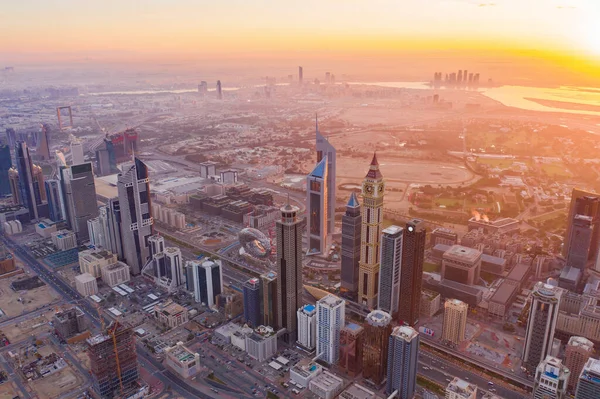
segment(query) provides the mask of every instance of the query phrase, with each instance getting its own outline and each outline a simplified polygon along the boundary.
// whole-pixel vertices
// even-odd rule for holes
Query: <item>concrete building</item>
[[[215,176],[216,174],[216,163],[211,161],[207,161],[199,164],[200,172],[200,176],[203,178],[207,179],[211,176]]]
[[[389,338],[388,358],[386,394],[390,395],[394,392],[398,390],[397,399],[409,399],[413,398],[416,388],[416,383],[419,345],[419,334],[412,327],[406,326],[400,326],[394,328]]]
[[[309,390],[320,398],[323,399],[334,399],[342,390],[344,385],[344,381],[342,379],[327,371],[324,371],[309,382]]]
[[[69,230],[64,229],[51,233],[51,240],[53,244],[58,250],[63,251],[69,250],[77,247],[77,238],[74,232]]]
[[[377,398],[376,394],[372,391],[360,385],[355,383],[342,392],[339,396],[340,399],[375,399]]]
[[[215,297],[223,291],[223,285],[222,270],[220,260],[215,261],[207,260],[202,262],[196,261],[188,261],[185,267],[191,270],[192,283],[191,286],[193,289],[195,301],[198,303],[203,303],[209,307],[213,307],[215,304]]]
[[[445,399],[477,399],[477,386],[461,379],[456,377],[447,385],[445,393]]]
[[[468,231],[482,229],[484,233],[489,235],[498,234],[512,234],[520,231],[520,221],[516,219],[508,218],[500,218],[493,221],[489,221],[478,217],[472,217],[468,222]]]
[[[92,200],[96,198],[96,193],[94,177],[91,163],[81,163],[65,167],[61,167],[60,171],[62,192],[64,200],[66,220],[70,229],[74,231],[79,241],[82,242],[89,240],[88,220],[95,218],[99,215],[97,202]]]
[[[45,189],[48,202],[49,216],[50,219],[55,222],[62,221],[66,219],[66,214],[64,198],[60,180],[56,179],[50,179],[45,181]]]
[[[186,379],[194,376],[200,372],[202,368],[199,354],[192,351],[184,346],[182,342],[177,342],[176,346],[169,347],[165,349],[165,364],[182,378]]]
[[[47,219],[43,219],[41,220],[35,224],[35,230],[37,234],[46,239],[51,238],[51,234],[57,231],[57,224]]]
[[[562,361],[552,356],[547,356],[536,368],[533,393],[533,399],[562,399],[567,397],[567,384],[569,377],[571,371],[560,362]]]
[[[399,323],[412,326],[418,323],[419,317],[419,308],[421,299],[423,267],[425,253],[426,233],[425,222],[419,219],[413,219],[405,224],[402,255],[402,263],[400,279],[400,296],[403,305],[399,307],[398,316]]]
[[[349,323],[340,331],[340,352],[338,365],[350,375],[355,377],[362,372],[364,336],[364,329],[360,326],[354,323]]]
[[[511,307],[514,300],[519,292],[519,285],[514,281],[506,279],[502,282],[488,302],[488,315],[502,319],[504,319],[507,315],[508,309]]]
[[[447,299],[444,306],[444,319],[442,333],[442,340],[453,344],[458,345],[465,340],[466,325],[468,310],[468,305],[461,301],[454,299]]]
[[[311,380],[313,379],[323,371],[323,368],[319,364],[311,362],[307,364],[298,364],[290,369],[290,379],[296,384],[303,388],[307,388]]]
[[[594,229],[592,242],[596,243],[596,246],[593,246],[589,254],[589,260],[595,259],[600,243],[600,194],[586,191],[574,188],[571,195],[571,201],[569,209],[568,221],[566,233],[564,238],[563,255],[566,259],[568,255],[569,249],[569,244],[571,241],[571,236],[574,225],[574,219],[576,215],[583,215],[592,217],[594,220]]]
[[[377,295],[379,291],[380,253],[380,240],[381,238],[379,233],[382,229],[383,217],[383,203],[385,192],[385,187],[383,179],[376,156],[374,155],[370,165],[369,170],[363,181],[362,187],[363,203],[362,207],[361,246],[361,253],[359,265],[359,276],[358,303],[365,305],[370,309],[374,309],[377,305]]]
[[[336,178],[336,167],[337,157],[335,147],[320,133],[317,120],[315,133],[316,143],[316,162],[319,163],[326,158],[327,168],[327,175],[325,180],[326,190],[326,205],[327,225],[326,230],[329,235],[333,234],[335,227],[336,189],[337,191]]]
[[[356,298],[358,289],[359,273],[359,266],[361,247],[361,229],[362,223],[361,208],[357,198],[356,193],[353,192],[346,206],[346,211],[342,218],[342,232],[341,255],[341,289],[349,293],[352,298]]]
[[[135,157],[133,165],[118,175],[117,180],[117,186],[120,206],[121,228],[124,258],[126,262],[131,268],[131,274],[138,275],[150,257],[148,246],[148,238],[154,234],[153,227],[154,221],[152,217],[148,167],[140,160]]]
[[[278,314],[277,323],[278,328],[285,328],[286,332],[283,338],[286,343],[292,343],[297,341],[297,320],[296,311],[301,307],[303,289],[302,262],[302,233],[304,229],[304,222],[297,215],[300,209],[288,203],[281,208],[281,220],[276,222],[277,262],[277,310]]]
[[[369,380],[377,386],[383,382],[387,374],[389,337],[392,331],[392,317],[388,313],[378,310],[374,310],[367,315],[364,326],[365,334],[363,353],[363,378]]]
[[[314,350],[316,346],[316,335],[317,313],[316,306],[309,304],[302,306],[297,312],[298,334],[298,343],[305,348],[309,350]]]
[[[478,285],[479,281],[482,259],[482,253],[478,250],[458,245],[453,245],[449,250],[444,253],[442,261],[442,278],[447,279],[468,285]]]
[[[531,304],[524,343],[523,360],[523,365],[529,372],[533,372],[549,353],[552,347],[558,315],[560,301],[562,294],[562,289],[540,282],[534,286],[531,296]]]
[[[570,242],[568,243],[567,262],[567,266],[573,267],[583,271],[586,269],[589,254],[593,247],[597,246],[597,243],[592,243],[592,240],[594,233],[595,222],[593,217],[584,215],[575,215],[571,223]]]
[[[430,240],[430,244],[433,248],[436,245],[441,244],[451,246],[458,244],[458,237],[457,233],[453,230],[445,228],[439,227],[432,231]]]
[[[4,274],[10,273],[16,270],[16,266],[14,257],[13,257],[12,253],[8,252],[5,247],[1,242],[0,244],[0,276]]]
[[[157,286],[164,288],[168,292],[174,292],[184,284],[185,280],[183,270],[182,257],[181,250],[177,247],[164,247],[164,240],[151,240],[157,236],[155,235],[149,238],[150,250],[152,258],[142,269],[142,274],[146,277],[151,278]]]
[[[584,366],[578,380],[575,399],[595,399],[600,397],[600,360],[591,358],[590,357]]]
[[[106,242],[106,238],[105,227],[99,217],[88,219],[87,224],[88,234],[90,245],[99,248],[107,247]]]
[[[98,289],[96,279],[95,277],[88,273],[84,273],[76,276],[75,279],[75,283],[76,289],[81,295],[85,297],[98,294]]]
[[[11,190],[9,176],[9,171],[12,166],[10,149],[11,145],[3,144],[0,139],[0,197],[4,197],[11,194]]]
[[[73,140],[70,144],[71,155],[72,165],[79,165],[84,163],[85,161],[84,151],[83,147],[83,143],[79,140]]]
[[[261,295],[262,305],[261,314],[263,318],[262,324],[266,326],[270,326],[277,330],[277,313],[278,315],[277,306],[278,302],[277,297],[277,276],[275,272],[268,272],[260,276],[261,282]]]
[[[117,263],[117,256],[109,251],[108,250],[91,248],[87,250],[82,251],[78,254],[81,273],[88,273],[97,278],[101,277],[101,271],[103,267]]]
[[[253,333],[247,336],[245,340],[246,350],[249,356],[257,361],[262,362],[276,354],[277,350],[277,336],[275,332],[271,327],[264,326],[260,326],[255,329]]]
[[[400,288],[400,278],[402,255],[403,238],[404,232],[401,227],[392,225],[382,231],[381,244],[381,262],[379,278],[378,309],[390,314],[394,317],[398,312]]]
[[[328,250],[328,238],[330,234],[328,231],[329,222],[328,224],[328,188],[326,184],[328,176],[327,161],[327,156],[325,156],[317,164],[311,173],[307,175],[307,197],[306,201],[307,205],[307,234],[308,248],[307,255],[322,254],[326,254]]]
[[[87,328],[86,324],[85,315],[81,309],[77,307],[74,307],[69,309],[56,312],[53,317],[52,322],[53,326],[57,333],[63,340],[67,340],[67,339],[84,332]]]
[[[129,265],[119,261],[119,262],[102,267],[101,272],[102,281],[106,284],[111,287],[130,281],[130,269]]]
[[[345,301],[340,298],[330,294],[317,301],[317,317],[316,338],[317,342],[316,349],[317,356],[322,360],[330,364],[335,364],[339,358],[340,344],[340,333],[345,324]]]
[[[251,278],[243,284],[244,315],[244,320],[251,326],[255,328],[262,325],[261,308],[260,281],[258,278]]]
[[[424,317],[431,317],[440,310],[441,302],[441,295],[438,293],[427,289],[423,289],[421,297],[420,314]]]
[[[157,320],[161,323],[165,325],[170,328],[175,328],[179,326],[188,322],[188,312],[186,308],[176,303],[171,300],[167,300],[154,306],[154,315]]]
[[[576,388],[578,379],[586,363],[593,353],[594,345],[591,341],[583,337],[572,336],[569,340],[565,352],[565,365],[570,371],[570,375],[568,381],[568,389],[570,392],[574,392]]]
[[[99,176],[103,176],[110,175],[118,173],[117,163],[115,153],[114,146],[112,142],[109,138],[104,138],[101,144],[97,147],[95,152],[96,164],[95,173]]]
[[[43,173],[41,167],[33,164],[27,144],[24,142],[17,142],[15,149],[16,168],[9,169],[9,183],[11,187],[11,192],[13,196],[13,201],[15,205],[22,205],[28,209],[30,220],[37,220],[42,217],[48,217],[48,208]]]

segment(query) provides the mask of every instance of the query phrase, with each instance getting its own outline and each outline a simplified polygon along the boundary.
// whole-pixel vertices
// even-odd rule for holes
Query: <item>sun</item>
[[[600,24],[596,21],[594,22],[590,21],[586,21],[582,27],[582,41],[585,48],[592,56],[596,57],[600,57]]]

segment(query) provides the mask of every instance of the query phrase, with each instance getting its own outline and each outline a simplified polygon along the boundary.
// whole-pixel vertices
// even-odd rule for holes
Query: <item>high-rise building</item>
[[[594,346],[593,342],[583,337],[573,336],[569,340],[565,352],[565,365],[570,371],[570,375],[568,381],[568,387],[569,391],[574,392],[577,385],[577,382],[582,370],[590,357],[593,354]]]
[[[379,286],[378,309],[388,313],[394,316],[397,314],[399,302],[400,277],[402,254],[403,228],[393,225],[383,230],[381,240],[381,264],[379,280]]]
[[[374,310],[367,315],[364,326],[365,334],[363,353],[363,377],[376,385],[380,385],[384,380],[387,374],[387,366],[389,338],[392,331],[392,317],[388,313],[378,310]]]
[[[222,85],[220,80],[218,80],[216,86],[216,92],[217,98],[218,100],[222,100],[223,97],[222,92]]]
[[[562,399],[567,397],[567,382],[569,378],[570,371],[567,367],[563,365],[561,361],[555,357],[549,355],[536,367],[532,399]]]
[[[149,249],[150,253],[150,257],[153,258],[158,254],[164,251],[165,246],[165,242],[164,237],[159,234],[154,234],[148,238]]]
[[[363,356],[364,328],[354,323],[349,323],[340,331],[340,343],[339,366],[352,376],[356,376],[362,372]]]
[[[572,191],[571,200],[569,208],[568,222],[564,240],[563,251],[563,255],[566,259],[571,239],[571,233],[573,220],[576,214],[591,216],[594,218],[600,216],[600,206],[595,202],[600,200],[600,194],[574,188]],[[594,234],[597,239],[600,234],[600,225],[598,229],[598,232]],[[598,243],[598,239],[594,242]]]
[[[153,254],[152,258],[144,267],[142,273],[145,277],[153,279],[156,285],[165,289],[169,292],[174,292],[186,282],[183,273],[183,267],[181,250],[176,247],[164,247],[164,241],[158,244],[162,244],[160,251]],[[155,235],[149,238],[157,237]]]
[[[329,235],[328,230],[328,189],[327,185],[328,173],[327,155],[321,160],[307,177],[307,227],[308,247],[307,254],[326,254],[328,249],[328,239]]]
[[[285,328],[284,341],[289,344],[297,341],[297,319],[296,315],[297,309],[301,306],[303,286],[302,281],[302,236],[304,228],[304,221],[297,216],[299,208],[288,203],[281,208],[281,220],[276,222],[277,262],[277,304],[278,318],[277,324],[280,329]]]
[[[21,188],[20,184],[19,173],[15,167],[11,167],[8,172],[9,186],[11,191],[11,195],[12,201],[14,205],[22,205],[23,201],[21,197]]]
[[[72,308],[59,311],[55,313],[52,319],[52,324],[56,332],[63,340],[67,340],[67,339],[84,332],[86,329],[86,320],[85,315],[81,309],[77,307],[72,307]]]
[[[558,317],[560,300],[563,291],[559,288],[539,281],[534,287],[531,296],[531,304],[524,343],[523,360],[523,365],[529,372],[533,373],[536,369],[539,363],[542,362],[551,351],[554,338],[556,322]]]
[[[447,299],[444,305],[444,318],[442,332],[442,340],[453,344],[458,345],[465,340],[466,324],[467,320],[468,306],[466,303],[456,299]]]
[[[56,179],[45,180],[45,189],[48,202],[49,214],[49,219],[55,222],[61,221],[66,219],[66,213],[62,189],[60,180]]]
[[[16,158],[18,179],[12,171],[11,181],[18,181],[18,198],[19,202],[14,203],[28,207],[30,218],[36,220],[47,215],[47,209],[46,196],[42,169],[38,166],[33,164],[27,144],[23,142],[19,142],[16,146]],[[13,192],[13,202],[15,197]]]
[[[96,162],[96,168],[95,173],[99,176],[103,176],[118,173],[115,151],[113,143],[111,139],[106,136],[95,152]]]
[[[80,140],[75,140],[70,143],[71,157],[71,165],[79,165],[85,163],[85,157],[84,153],[83,144]]]
[[[345,301],[340,298],[330,294],[317,301],[317,331],[316,335],[317,345],[316,353],[320,359],[330,364],[335,364],[339,358],[340,340],[340,332],[345,324]]]
[[[342,218],[342,232],[341,255],[341,288],[349,294],[351,298],[355,299],[358,291],[360,254],[361,250],[361,231],[362,223],[361,208],[355,193],[353,191],[346,207],[346,211]]]
[[[0,197],[7,196],[11,194],[11,189],[9,181],[9,171],[12,166],[10,148],[8,145],[0,143]]]
[[[82,163],[60,169],[62,190],[65,206],[66,219],[69,226],[76,234],[79,241],[87,241],[89,237],[87,221],[98,216],[98,206],[95,200],[96,196],[94,177],[91,163]]]
[[[386,392],[389,395],[396,391],[398,392],[396,397],[399,399],[411,399],[415,395],[419,344],[419,334],[412,327],[406,326],[400,326],[394,328],[389,338],[387,375]]]
[[[207,94],[208,90],[208,83],[205,81],[201,81],[201,82],[198,86],[198,93],[203,96],[204,96]]]
[[[260,280],[257,278],[252,278],[243,283],[244,318],[244,319],[251,327],[256,328],[262,325],[261,309]]]
[[[461,379],[456,377],[447,385],[445,392],[445,399],[477,399],[477,386]]]
[[[9,147],[15,147],[17,143],[17,136],[14,128],[6,128],[5,133],[6,131],[7,142]]]
[[[474,285],[479,284],[481,264],[482,260],[482,253],[476,249],[458,245],[454,245],[442,255],[442,278],[468,285]]]
[[[380,240],[383,218],[383,202],[385,189],[383,177],[380,171],[376,155],[374,155],[367,174],[363,180],[362,189],[363,200],[362,211],[361,248],[361,254],[359,266],[359,287],[358,302],[372,309],[377,306],[377,299],[379,287],[380,257]]]
[[[303,83],[303,67],[301,66],[298,67],[299,80],[299,84],[302,85]]]
[[[138,275],[146,263],[150,258],[148,246],[148,239],[153,233],[153,225],[154,221],[152,217],[148,168],[141,160],[135,158],[133,165],[118,175],[117,184],[120,207],[122,244],[125,261],[130,266],[132,275]]]
[[[307,349],[311,350],[315,349],[316,343],[316,335],[317,313],[316,306],[309,304],[302,306],[297,312],[298,326],[298,343]]]
[[[589,253],[592,249],[592,239],[594,231],[594,221],[593,217],[584,215],[576,214],[571,222],[571,227],[570,240],[568,244],[567,259],[567,266],[573,267],[583,271],[585,270],[588,260]]]
[[[583,367],[583,369],[578,377],[577,389],[576,390],[575,399],[595,399],[600,397],[600,360],[596,359],[590,358]]]
[[[588,255],[588,261],[596,261],[600,262],[600,196],[596,195],[594,196],[584,196],[575,200],[575,215],[583,215],[592,217],[593,230],[592,237],[592,243]],[[600,266],[598,262],[595,266]],[[598,272],[598,267],[596,269]]]
[[[422,276],[426,238],[426,230],[424,221],[418,219],[414,219],[406,223],[404,233],[402,255],[402,264],[400,282],[400,297],[402,301],[402,306],[399,306],[398,317],[399,322],[408,325],[414,326],[418,321],[422,287]]]
[[[87,351],[90,361],[90,371],[94,391],[103,399],[113,398],[119,394],[122,398],[125,393],[136,388],[139,376],[134,332],[131,327],[125,326],[118,322],[113,322],[107,330],[86,340],[88,347]]]
[[[49,144],[48,141],[49,127],[47,124],[43,124],[39,133],[37,143],[36,153],[37,157],[41,160],[49,160],[50,158]]]
[[[106,231],[107,247],[112,252],[116,254],[119,260],[124,261],[125,257],[123,249],[123,243],[121,229],[121,216],[120,205],[118,197],[108,199],[108,202],[104,211],[101,207],[99,211],[99,216],[107,226]],[[103,218],[106,218],[105,223]]]
[[[207,260],[202,262],[198,261],[188,261],[186,264],[186,268],[190,269],[191,273],[187,273],[188,277],[191,277],[192,285],[187,285],[194,289],[193,290],[196,303],[202,303],[209,307],[215,306],[215,299],[223,290],[222,268],[221,267],[220,261]]]
[[[88,235],[90,244],[91,245],[97,248],[101,247],[106,249],[106,234],[105,227],[102,223],[99,217],[87,220],[88,231]]]
[[[336,166],[337,156],[335,147],[319,131],[318,121],[316,119],[316,126],[315,130],[316,138],[316,145],[317,163],[320,163],[326,156],[327,170],[326,184],[327,214],[326,222],[327,224],[327,234],[330,235],[334,234],[335,224],[336,192]]]
[[[277,297],[277,276],[275,272],[268,272],[260,276],[261,282],[261,292],[262,306],[261,313],[263,320],[262,325],[269,326],[277,330],[277,314],[278,316],[277,306],[278,302]]]

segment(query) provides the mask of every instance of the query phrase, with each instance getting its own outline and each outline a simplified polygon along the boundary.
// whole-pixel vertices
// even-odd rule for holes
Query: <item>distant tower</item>
[[[364,325],[365,337],[363,351],[363,378],[367,379],[377,386],[384,381],[387,371],[387,366],[389,338],[392,331],[392,318],[388,313],[378,310],[374,310],[367,315]]]
[[[285,328],[286,332],[283,338],[286,343],[293,343],[297,341],[297,320],[296,313],[302,302],[303,282],[302,271],[302,238],[304,227],[304,221],[297,216],[299,208],[288,203],[281,208],[281,220],[276,222],[277,262],[277,294],[278,328]]]
[[[251,278],[244,283],[243,288],[244,314],[244,319],[251,327],[256,328],[262,325],[261,313],[260,280],[257,278]]]
[[[222,88],[221,81],[219,80],[217,81],[216,90],[217,98],[218,100],[222,100],[223,96],[222,95]]]
[[[89,200],[96,198],[95,182],[92,170],[92,163],[88,163],[78,164],[60,169],[61,183],[66,213],[66,219],[69,226],[76,234],[78,241],[82,242],[89,240],[89,234],[87,226],[88,220],[98,217],[98,207],[95,200]]]
[[[96,168],[95,173],[99,176],[103,176],[118,173],[115,151],[114,146],[111,140],[107,136],[100,145],[95,151],[96,161]]]
[[[340,344],[340,333],[345,324],[345,301],[339,297],[329,294],[317,302],[317,329],[316,333],[317,345],[316,353],[321,359],[329,364],[334,364],[338,361]]]
[[[66,215],[65,204],[63,196],[63,192],[61,186],[61,181],[56,179],[45,180],[45,188],[46,194],[48,201],[49,213],[49,217],[52,221],[56,222],[61,221],[66,219]]]
[[[360,272],[359,277],[359,289],[358,302],[372,309],[376,307],[379,288],[380,256],[380,237],[382,228],[383,216],[383,201],[385,189],[384,184],[383,177],[380,171],[376,156],[374,155],[367,174],[363,180],[362,191],[363,199],[362,214],[361,245],[361,257],[359,265]]]
[[[541,361],[544,360],[551,350],[555,332],[555,328],[558,316],[560,299],[562,295],[563,289],[539,282],[534,287],[531,296],[531,304],[524,343],[523,358],[523,365],[529,372],[533,372]]]
[[[278,302],[277,297],[277,276],[275,272],[268,272],[260,276],[261,282],[262,307],[261,314],[263,318],[262,325],[269,326],[277,330],[277,313],[278,315],[277,306]]]
[[[327,176],[326,180],[327,216],[327,233],[329,236],[333,234],[335,229],[336,190],[336,150],[326,137],[322,136],[319,130],[318,121],[316,121],[316,143],[317,163],[320,163],[326,156],[327,160]]]
[[[361,373],[363,362],[364,328],[354,323],[349,323],[340,331],[340,352],[338,365],[352,376],[356,376]]]
[[[303,83],[303,67],[301,66],[298,67],[299,79],[299,84],[302,85]]]
[[[540,362],[535,371],[535,375],[533,393],[532,397],[535,399],[563,399],[567,397],[567,382],[571,371],[560,362],[562,361],[552,356],[547,356],[544,360]]]
[[[413,398],[416,388],[416,384],[419,343],[419,334],[412,327],[404,326],[395,327],[389,339],[388,358],[386,393],[389,395],[398,390],[397,399],[409,399]]]
[[[426,230],[424,221],[418,219],[414,219],[406,223],[404,233],[402,255],[402,262],[400,282],[400,296],[402,303],[399,307],[398,318],[399,322],[407,325],[414,326],[418,321],[422,287],[422,276],[426,238]]]
[[[466,327],[468,308],[468,304],[456,299],[447,299],[444,306],[444,319],[442,333],[442,340],[444,340],[455,345],[460,344],[465,338]]]
[[[46,196],[42,169],[38,166],[33,164],[27,144],[23,142],[18,142],[16,146],[16,159],[18,175],[18,188],[20,204],[28,208],[30,219],[35,220],[47,216],[47,209]],[[13,179],[15,179],[14,172]]]
[[[219,261],[206,260],[202,262],[196,261],[189,261],[186,263],[187,275],[192,277],[192,284],[187,283],[188,288],[193,288],[195,301],[198,303],[202,303],[209,307],[213,307],[216,302],[216,297],[223,292],[222,277],[222,269]]]
[[[573,392],[574,392],[577,385],[577,382],[582,370],[590,357],[593,354],[594,346],[593,342],[583,337],[572,336],[567,343],[565,354],[565,365],[570,370],[570,374],[568,382],[568,389]]]
[[[571,196],[571,202],[569,208],[568,223],[566,233],[564,238],[563,255],[566,259],[569,250],[574,222],[575,215],[583,215],[592,217],[593,223],[592,245],[588,255],[588,260],[595,260],[600,249],[600,194],[585,191],[577,189],[573,189]]]
[[[9,145],[7,145],[0,143],[0,198],[11,194],[11,188],[9,180],[9,171],[12,166],[10,149]]]
[[[594,399],[600,397],[600,360],[590,358],[586,363],[581,373],[578,377],[577,389],[576,390],[575,399]]]
[[[71,165],[77,165],[82,164],[85,162],[85,158],[84,154],[83,145],[79,140],[75,140],[70,143],[71,154],[71,158],[72,160]]]
[[[327,184],[328,172],[327,155],[321,160],[307,177],[307,227],[308,247],[307,254],[326,254],[328,247],[328,204],[328,189]]]
[[[316,306],[309,304],[302,306],[297,312],[298,332],[298,343],[305,348],[309,350],[315,349],[316,343],[316,334],[317,316]]]
[[[361,247],[361,231],[362,223],[361,208],[357,198],[356,193],[353,192],[346,206],[346,212],[342,217],[342,232],[341,255],[341,288],[349,293],[351,298],[356,299],[358,289],[359,275],[359,267]]]
[[[379,286],[378,309],[388,313],[394,316],[397,314],[399,302],[400,278],[402,255],[403,228],[396,226],[391,226],[383,230],[381,240],[381,265],[379,281]]]
[[[49,129],[48,125],[44,124],[41,128],[39,135],[37,147],[36,154],[40,160],[49,160],[50,156],[48,138]]]
[[[572,224],[570,240],[568,244],[567,261],[567,266],[577,268],[583,272],[586,268],[589,254],[592,249],[592,239],[594,231],[594,222],[593,217],[584,215],[576,214],[573,220]]]
[[[125,257],[123,247],[123,242],[121,228],[122,223],[121,218],[120,203],[118,197],[115,197],[108,200],[106,207],[107,227],[107,243],[109,248],[112,253],[117,254],[118,260],[124,261]],[[100,212],[100,216],[102,216],[102,212]]]

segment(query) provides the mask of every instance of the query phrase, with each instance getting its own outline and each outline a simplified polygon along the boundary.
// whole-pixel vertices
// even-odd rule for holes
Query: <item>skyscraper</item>
[[[15,147],[17,143],[17,136],[14,128],[6,128],[5,133],[6,131],[7,142],[10,148],[11,147]]]
[[[10,146],[0,143],[0,197],[7,196],[11,194],[11,190],[9,180],[9,171],[12,166],[11,159]]]
[[[416,387],[417,368],[419,344],[419,334],[412,327],[406,326],[400,326],[394,328],[389,339],[386,393],[389,395],[398,390],[397,399],[409,399],[413,398]]]
[[[66,212],[64,202],[63,193],[61,188],[61,184],[60,180],[55,179],[45,180],[45,188],[47,199],[48,199],[49,217],[52,221],[56,222],[61,221],[66,219]]]
[[[341,255],[341,288],[349,293],[351,298],[355,299],[358,291],[360,254],[361,250],[361,229],[362,223],[361,208],[355,193],[353,191],[346,207],[346,211],[342,218],[342,232]]]
[[[258,278],[251,278],[243,284],[244,319],[251,327],[256,328],[262,324],[261,311],[260,280]]]
[[[297,312],[298,326],[298,343],[307,349],[311,350],[315,349],[316,343],[316,335],[317,313],[316,306],[309,304],[302,306]]]
[[[27,144],[23,142],[19,142],[16,146],[16,159],[18,175],[18,194],[19,200],[18,204],[25,206],[29,211],[30,218],[36,220],[47,215],[47,207],[44,180],[42,170],[39,166],[33,164]]]
[[[191,269],[191,273],[187,273],[188,276],[192,277],[192,284],[188,286],[193,287],[195,301],[198,303],[202,303],[209,307],[215,306],[215,298],[223,291],[222,284],[222,270],[219,260],[218,262],[207,260],[202,262],[196,261],[188,261],[186,264],[186,268]]]
[[[570,240],[568,244],[567,261],[567,265],[578,269],[583,272],[585,270],[590,252],[592,247],[592,239],[594,231],[594,221],[593,217],[584,215],[576,214],[571,222],[571,229]]]
[[[82,141],[77,140],[73,140],[70,145],[71,153],[71,165],[77,165],[82,164],[85,162],[85,158]]]
[[[531,304],[524,343],[523,360],[523,365],[529,372],[533,373],[540,362],[545,359],[551,350],[555,332],[555,328],[558,316],[560,299],[562,295],[563,289],[539,282],[534,287],[531,296]]]
[[[118,175],[117,184],[120,205],[121,227],[124,257],[131,270],[131,274],[136,275],[140,273],[142,268],[149,259],[148,239],[153,233],[153,220],[151,212],[151,205],[149,179],[147,166],[136,157],[131,167]]]
[[[532,399],[563,399],[567,397],[567,382],[571,371],[560,362],[562,361],[552,356],[548,356],[536,367]]]
[[[329,209],[328,204],[328,191],[327,182],[328,172],[327,155],[321,160],[307,177],[307,223],[308,247],[307,254],[326,254],[328,247],[328,213]]]
[[[303,83],[303,67],[301,66],[298,67],[299,79],[299,84],[302,85]]]
[[[277,309],[278,313],[277,324],[280,329],[285,328],[284,341],[289,344],[297,341],[297,321],[296,312],[301,305],[303,288],[302,281],[302,236],[305,222],[297,216],[299,208],[288,203],[281,208],[281,220],[276,222],[277,258]]]
[[[454,299],[447,299],[444,306],[444,318],[442,332],[442,340],[444,340],[455,345],[459,344],[465,340],[466,324],[467,321],[468,305],[460,300]]]
[[[330,364],[335,364],[339,358],[340,338],[340,332],[345,324],[345,301],[340,298],[333,295],[329,294],[317,302],[317,329],[316,333],[317,345],[316,354],[324,361]]]
[[[116,197],[108,200],[105,211],[104,213],[100,208],[99,217],[102,218],[106,215],[107,233],[107,245],[111,252],[117,255],[119,260],[124,261],[125,259],[125,255],[123,249],[123,244],[121,228],[121,218],[120,203],[118,197]]]
[[[222,100],[223,96],[222,95],[222,87],[221,82],[222,81],[218,80],[216,86],[216,92],[217,98],[218,100]]]
[[[403,228],[396,226],[391,226],[383,230],[381,241],[381,267],[379,281],[379,286],[378,309],[388,313],[394,316],[397,314],[399,302],[400,277],[402,254]]]
[[[335,224],[336,192],[336,165],[337,157],[335,147],[320,133],[317,119],[316,122],[316,143],[317,163],[320,163],[326,156],[327,160],[326,194],[327,202],[327,216],[326,220],[327,226],[327,234],[330,235],[334,234]]]
[[[588,255],[588,260],[593,261],[600,260],[600,197],[596,195],[597,196],[584,196],[575,200],[575,214],[584,215],[592,217],[592,222],[593,230],[590,249]]]
[[[387,366],[389,338],[392,331],[392,326],[391,324],[392,318],[388,313],[378,310],[374,310],[367,315],[364,326],[365,334],[363,353],[363,377],[376,385],[380,385],[385,379],[387,372]]]
[[[111,139],[106,136],[103,141],[95,151],[96,163],[96,168],[95,173],[99,176],[103,176],[118,173],[115,151],[114,146]]]
[[[579,377],[576,390],[575,399],[595,399],[600,397],[600,360],[596,359],[590,358],[586,363]]]
[[[47,124],[43,124],[40,131],[38,135],[39,135],[37,142],[36,155],[41,160],[49,160],[50,158],[49,145],[48,140],[49,128]]]
[[[383,216],[384,181],[377,160],[376,155],[374,155],[367,174],[363,180],[362,191],[363,198],[362,215],[361,244],[361,256],[359,266],[359,289],[358,302],[372,309],[377,306],[377,299],[379,287],[380,257],[380,237],[382,228]]]
[[[9,183],[11,194],[12,201],[14,205],[22,205],[23,201],[21,197],[21,188],[19,176],[19,173],[15,167],[11,167],[8,172]]]
[[[263,318],[262,325],[269,326],[277,330],[277,314],[278,316],[277,305],[278,301],[277,296],[277,275],[273,271],[260,275],[261,283],[261,287],[262,307],[261,314]]]
[[[569,391],[574,392],[576,388],[578,379],[585,365],[592,354],[593,354],[594,346],[593,342],[583,337],[572,336],[569,340],[565,352],[565,366],[570,370],[570,374],[568,382],[568,387]]]
[[[402,255],[402,264],[400,282],[400,297],[402,301],[402,306],[399,306],[398,318],[399,322],[407,325],[414,326],[418,321],[422,287],[422,274],[425,251],[426,235],[425,223],[417,218],[407,222],[404,232]]]
[[[164,251],[165,246],[165,242],[164,237],[159,234],[154,234],[148,238],[149,249],[150,253],[150,257],[153,258],[158,254]]]
[[[573,220],[577,214],[595,217],[600,216],[600,205],[594,205],[595,201],[600,201],[600,194],[599,194],[578,189],[572,189],[571,202],[570,202],[567,228],[564,239],[563,251],[561,252],[566,259],[570,240]],[[599,238],[600,232],[600,228],[597,228],[598,232],[594,235]],[[598,243],[597,239],[595,242]]]
[[[352,376],[356,376],[361,373],[363,362],[363,354],[364,328],[354,323],[349,323],[340,331],[340,343],[339,366]]]
[[[98,216],[98,207],[95,200],[96,194],[94,179],[91,162],[60,168],[62,191],[64,200],[66,219],[69,226],[76,234],[79,241],[87,241],[89,236],[87,221]]]
[[[145,266],[142,272],[145,277],[152,278],[157,286],[164,288],[169,292],[175,292],[177,288],[184,284],[182,257],[181,250],[176,247],[164,247],[158,252],[153,254],[152,258]],[[159,246],[164,243],[158,242]],[[152,236],[152,238],[157,236]]]

